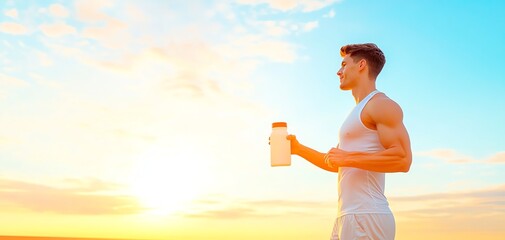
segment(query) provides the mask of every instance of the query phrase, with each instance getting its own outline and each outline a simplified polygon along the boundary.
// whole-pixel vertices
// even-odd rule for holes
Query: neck
[[[354,98],[356,103],[358,103],[360,102],[367,96],[376,89],[376,88],[375,84],[367,84],[369,85],[360,86],[352,89],[352,94]]]

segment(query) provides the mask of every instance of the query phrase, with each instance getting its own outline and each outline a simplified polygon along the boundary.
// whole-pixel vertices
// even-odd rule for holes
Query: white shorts
[[[395,220],[393,214],[348,214],[337,218],[332,233],[331,240],[394,240],[395,236]]]

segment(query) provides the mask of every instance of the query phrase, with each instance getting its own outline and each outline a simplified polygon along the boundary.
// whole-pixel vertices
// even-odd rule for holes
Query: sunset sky
[[[378,88],[402,106],[414,156],[410,173],[386,174],[386,192],[397,223],[397,239],[485,239],[503,239],[505,234],[505,80],[503,69],[505,50],[505,1],[463,1],[267,0],[164,1],[62,0],[4,0],[0,7],[0,235],[90,237],[150,239],[272,239],[281,240],[329,239],[336,215],[337,175],[318,169],[299,157],[293,157],[291,167],[270,167],[268,138],[273,121],[286,121],[290,132],[304,144],[323,152],[338,144],[339,127],[355,103],[351,94],[340,90],[336,73],[340,65],[339,49],[344,44],[374,42],[385,52],[387,62],[377,81]]]

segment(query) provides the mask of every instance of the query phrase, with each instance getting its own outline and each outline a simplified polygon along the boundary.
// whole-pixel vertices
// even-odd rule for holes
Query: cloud
[[[324,18],[334,18],[336,13],[335,14],[335,10],[333,9],[331,9],[329,13],[328,11],[328,13],[323,15]]]
[[[233,66],[233,63],[227,63],[221,55],[217,52],[208,44],[200,42],[189,42],[174,43],[161,48],[157,47],[147,48],[136,54],[131,54],[125,55],[113,60],[100,60],[88,58],[85,61],[89,64],[93,65],[102,69],[132,76],[138,76],[144,86],[155,85],[161,90],[164,95],[172,93],[179,96],[190,95],[196,97],[203,97],[203,95],[221,94],[221,84],[226,84],[227,81],[232,81],[227,75],[235,72],[248,73],[239,67],[225,70],[226,66]]]
[[[24,25],[16,23],[10,22],[2,22],[4,23],[0,23],[0,32],[1,32],[14,35],[24,35],[28,33],[28,29]]]
[[[339,0],[307,0],[305,1],[301,1],[300,3],[303,7],[303,11],[306,12],[310,12],[318,10],[324,8],[333,4],[337,2],[339,2]]]
[[[119,190],[125,187],[120,184],[111,182],[107,182],[97,178],[65,178],[60,181],[62,185],[65,185],[69,189],[74,191],[78,191],[83,193],[104,192]]]
[[[319,26],[319,25],[318,21],[311,21],[306,23],[303,25],[303,29],[306,33],[307,32],[311,31]]]
[[[295,0],[287,0],[283,1],[275,0],[238,0],[238,3],[246,5],[253,5],[266,4],[271,8],[278,10],[285,11],[291,10],[297,7],[298,5],[297,1]]]
[[[298,48],[294,44],[280,40],[270,39],[266,39],[260,35],[248,35],[246,36],[238,37],[231,40],[228,44],[224,44],[218,47],[220,53],[224,55],[235,59],[250,58],[261,58],[270,61],[288,63],[294,62],[298,57],[296,50]]]
[[[63,56],[68,59],[77,60],[81,62],[81,63],[85,63],[91,56],[81,49],[76,46],[68,45],[61,44],[50,41],[46,42],[44,42],[45,47],[47,47],[47,49],[52,50],[52,52],[48,52],[48,55],[50,53],[55,55],[56,56]]]
[[[219,219],[235,219],[244,218],[257,217],[261,216],[256,212],[256,210],[252,208],[235,208],[231,207],[233,208],[229,208],[214,210],[209,210],[201,212],[185,214],[186,217],[193,218]]]
[[[41,65],[42,66],[47,67],[52,66],[54,62],[51,59],[47,53],[40,51],[38,51],[37,54],[37,56]]]
[[[18,13],[17,9],[8,9],[10,10],[5,10],[4,13],[6,16],[16,19],[18,18]]]
[[[133,214],[141,212],[142,209],[134,198],[116,194],[104,193],[103,190],[113,190],[117,189],[117,184],[103,182],[99,180],[86,181],[73,179],[74,180],[66,180],[71,183],[81,185],[77,188],[58,188],[36,183],[0,178],[0,200],[4,205],[9,204],[14,205],[20,208],[36,212],[49,212],[61,214],[93,215],[122,214]]]
[[[83,22],[84,26],[81,32],[82,37],[94,40],[101,44],[104,47],[108,49],[119,49],[129,47],[131,47],[130,38],[128,30],[128,24],[124,21],[105,13],[104,10],[113,7],[122,8],[118,4],[113,1],[109,0],[102,1],[98,0],[79,0],[75,2],[75,7],[77,19]],[[126,16],[130,16],[129,23],[132,24],[140,19],[133,19],[133,17],[141,16],[140,10],[133,12],[130,7],[125,7]]]
[[[485,158],[479,159],[463,154],[453,149],[433,149],[433,150],[418,152],[414,155],[428,157],[442,160],[449,163],[459,164],[470,163],[491,163],[498,164],[505,163],[505,152],[498,152],[491,155]]]
[[[233,95],[240,92],[240,84],[247,80],[250,70],[247,61],[240,61],[236,58],[228,58],[211,44],[200,40],[173,42],[162,47],[145,46],[136,52],[121,52],[116,55],[113,50],[107,52],[107,57],[118,56],[104,59],[90,53],[86,48],[81,49],[71,44],[66,45],[47,38],[45,42],[51,61],[46,61],[45,55],[40,55],[42,63],[58,65],[58,59],[65,59],[73,69],[71,72],[83,74],[69,74],[47,75],[40,79],[40,74],[33,75],[38,85],[52,86],[49,99],[32,98],[26,99],[31,107],[24,118],[14,114],[6,118],[0,119],[1,123],[10,125],[13,130],[2,130],[6,137],[15,137],[22,140],[9,151],[14,156],[10,158],[19,163],[29,163],[35,166],[49,163],[87,175],[92,174],[98,168],[117,173],[125,170],[132,161],[149,145],[159,142],[168,143],[190,139],[203,139],[190,143],[206,146],[213,142],[227,141],[220,138],[234,138],[235,133],[245,132],[241,129],[258,129],[256,119],[263,118],[265,113],[259,107]],[[30,151],[20,151],[28,145],[32,146]],[[225,151],[228,147],[221,146],[215,151]],[[13,129],[27,129],[21,133]],[[201,119],[205,119],[207,123],[202,125]],[[233,132],[223,134],[224,129]],[[85,76],[92,71],[93,77]],[[251,119],[242,119],[244,115]],[[38,121],[29,121],[34,117]],[[116,169],[119,164],[122,169]],[[186,126],[192,126],[189,130]]]
[[[16,87],[14,88],[25,87],[30,86],[30,84],[26,81],[10,76],[0,73],[0,86],[3,88]]]
[[[288,34],[291,32],[290,25],[285,21],[274,21],[271,20],[267,21],[260,21],[254,24],[255,25],[256,25],[260,28],[264,29],[264,32],[268,35],[276,37],[283,36]]]
[[[52,16],[60,18],[64,18],[68,17],[69,13],[68,11],[63,5],[59,4],[51,4],[49,8],[49,12]]]
[[[238,3],[248,5],[254,5],[267,4],[271,8],[276,10],[285,11],[290,11],[299,9],[304,12],[310,12],[318,10],[327,7],[339,1],[337,0],[239,0]]]
[[[194,218],[221,219],[232,219],[255,218],[260,218],[304,216],[316,216],[318,213],[323,214],[329,212],[334,212],[336,209],[336,204],[334,202],[324,201],[302,201],[275,199],[253,200],[222,200],[227,198],[222,196],[220,200],[216,200],[213,198],[201,199],[195,203],[195,210],[191,210],[187,213],[183,214],[185,217]]]
[[[46,79],[44,76],[34,73],[28,73],[28,76],[36,83],[40,86],[52,89],[62,89],[62,85],[59,83],[55,81]],[[52,66],[52,63],[51,64]]]
[[[399,237],[412,236],[412,231],[419,232],[431,231],[436,235],[442,232],[452,235],[469,230],[473,232],[490,232],[503,233],[503,222],[505,222],[505,184],[494,187],[470,190],[423,194],[419,195],[388,197],[391,208],[395,216]],[[230,199],[223,196],[215,196],[200,200],[190,212],[182,215],[188,218],[201,218],[207,220],[224,220],[245,221],[253,219],[281,219],[286,222],[293,218],[309,219],[312,217],[323,218],[336,216],[336,203],[329,201],[300,201],[285,199],[265,199],[261,200]]]
[[[319,23],[317,20],[304,23],[295,22],[284,20],[275,21],[273,20],[268,20],[266,21],[253,21],[249,22],[249,26],[257,30],[257,31],[265,36],[265,38],[270,37],[274,37],[270,39],[279,41],[280,38],[291,34],[297,34],[309,32],[318,27]]]
[[[415,222],[423,225],[428,223],[431,227],[441,225],[447,231],[464,231],[469,227],[475,231],[485,231],[491,229],[503,231],[502,224],[505,220],[505,185],[496,186],[496,187],[457,192],[435,193],[414,196],[394,197],[389,197],[390,203],[395,215],[399,222],[405,222],[405,224]]]
[[[505,151],[501,152],[499,152],[491,156],[485,160],[486,162],[491,163],[505,163]]]
[[[423,156],[440,159],[451,163],[468,163],[473,161],[472,157],[462,154],[453,149],[435,149],[433,150],[415,153],[419,156]]]
[[[66,35],[73,34],[77,32],[75,28],[74,27],[64,23],[56,23],[52,24],[44,24],[40,25],[40,29],[44,34],[45,35],[51,37],[61,37]]]
[[[92,23],[110,19],[111,17],[101,11],[104,9],[114,6],[114,2],[111,0],[79,0],[75,2],[76,15],[77,13],[77,19],[85,22]]]
[[[83,37],[95,40],[101,43],[104,47],[112,49],[122,48],[128,45],[129,41],[129,37],[126,31],[127,29],[127,24],[118,20],[112,19],[106,20],[104,26],[96,27],[87,27],[82,30],[82,35]]]
[[[199,25],[192,27],[199,35],[194,38],[181,37],[171,31],[151,33],[144,28],[134,29],[135,20],[120,16],[115,19],[101,11],[110,5],[91,6],[85,1],[76,3],[80,15],[79,32],[70,38],[41,38],[45,55],[34,52],[35,61],[59,71],[36,68],[29,75],[34,81],[38,94],[22,100],[27,103],[21,106],[25,113],[21,116],[18,109],[2,109],[6,116],[0,119],[0,125],[9,126],[2,129],[1,135],[8,139],[17,139],[6,151],[9,155],[9,173],[36,174],[40,176],[52,176],[71,171],[76,176],[91,176],[98,171],[105,176],[120,176],[121,181],[127,181],[132,165],[136,162],[142,162],[142,156],[151,146],[163,146],[169,152],[178,152],[178,143],[182,142],[206,154],[204,158],[196,158],[211,165],[209,171],[215,174],[208,178],[208,182],[233,183],[236,173],[246,167],[250,169],[259,168],[258,157],[266,151],[264,139],[268,134],[270,112],[262,105],[251,102],[247,97],[254,85],[253,74],[258,64],[272,62],[290,63],[297,60],[297,46],[291,42],[259,34],[234,35],[228,28],[218,28],[218,33]],[[255,152],[242,157],[242,161],[236,161],[238,152]],[[222,191],[218,183],[204,191]],[[177,28],[186,29],[196,24],[190,21]],[[144,40],[133,40],[127,36],[145,36]],[[125,48],[114,48],[129,42],[134,43]],[[191,160],[191,156],[182,154],[181,160]],[[255,173],[252,172],[241,174],[244,179]],[[110,44],[112,48],[104,48],[103,42]],[[42,166],[57,166],[59,174],[55,169]],[[81,46],[79,40],[89,42]],[[221,169],[231,169],[223,173]]]

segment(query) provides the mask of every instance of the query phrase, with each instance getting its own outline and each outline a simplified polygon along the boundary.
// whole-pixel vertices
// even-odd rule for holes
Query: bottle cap
[[[285,122],[275,122],[273,123],[272,124],[272,128],[281,127],[287,127],[287,123]]]

